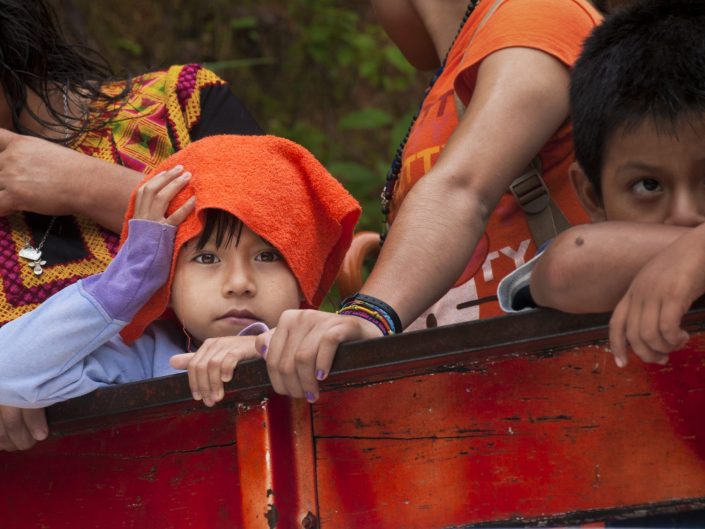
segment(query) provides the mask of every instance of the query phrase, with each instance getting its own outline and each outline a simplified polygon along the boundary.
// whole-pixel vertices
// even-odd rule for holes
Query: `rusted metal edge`
[[[693,511],[705,509],[705,497],[700,497],[645,504],[631,505],[626,507],[599,509],[592,509],[537,518],[523,518],[519,517],[498,521],[476,523],[471,525],[453,526],[453,529],[498,528],[525,527],[575,527],[576,525],[609,520],[613,521],[667,515],[682,514]],[[692,527],[692,525],[681,525],[685,527]]]
[[[572,315],[550,310],[540,310],[520,314],[414,332],[391,337],[348,343],[339,348],[331,374],[322,389],[398,378],[458,364],[467,367],[478,366],[504,358],[536,354],[551,354],[553,350],[603,341],[607,338],[608,314],[586,315]],[[186,374],[100,389],[91,394],[54,405],[48,409],[49,421],[54,432],[73,431],[90,421],[90,428],[100,427],[98,417],[106,419],[129,412],[163,413],[165,406],[187,409],[202,409],[203,405],[192,400]],[[221,405],[231,405],[235,402],[251,403],[266,398],[271,389],[265,365],[259,360],[239,364],[233,381],[226,385],[226,397]],[[689,330],[705,329],[705,303],[698,303],[697,307],[685,317],[685,327]]]

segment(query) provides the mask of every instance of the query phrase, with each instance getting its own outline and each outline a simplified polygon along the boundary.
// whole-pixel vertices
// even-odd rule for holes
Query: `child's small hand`
[[[197,352],[175,355],[170,358],[170,365],[176,369],[187,369],[190,388],[195,400],[201,400],[210,407],[224,398],[224,383],[232,380],[234,370],[240,361],[260,357],[255,348],[255,336],[228,336],[205,340]]]
[[[705,255],[700,228],[696,228],[673,243],[644,266],[634,278],[627,292],[616,307],[610,321],[609,334],[611,349],[618,367],[627,365],[627,345],[631,346],[637,356],[646,362],[667,364],[669,352],[682,348],[688,340],[689,334],[681,328],[681,320],[694,301],[705,292]]]
[[[191,176],[190,172],[183,172],[183,167],[179,165],[169,170],[156,175],[140,187],[137,191],[133,218],[148,220],[170,225],[177,226],[186,219],[195,207],[195,197],[192,197],[167,218],[164,217],[171,201],[188,182]]]

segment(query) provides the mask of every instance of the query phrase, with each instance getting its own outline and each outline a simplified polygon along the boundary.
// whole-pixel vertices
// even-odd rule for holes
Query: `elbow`
[[[586,307],[581,300],[580,286],[586,284],[582,279],[585,262],[579,242],[581,238],[581,226],[570,229],[558,236],[540,258],[533,271],[530,282],[530,292],[537,305],[556,309],[564,312],[577,313],[586,312]]]

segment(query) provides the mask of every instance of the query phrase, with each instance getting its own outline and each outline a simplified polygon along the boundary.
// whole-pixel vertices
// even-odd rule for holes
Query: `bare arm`
[[[27,211],[49,215],[85,215],[101,225],[115,232],[120,232],[130,193],[144,177],[141,173],[85,155],[42,139],[19,135],[0,128],[0,217],[16,211]]]
[[[567,68],[552,56],[536,50],[524,48],[509,48],[490,55],[480,66],[472,99],[458,126],[434,168],[415,185],[405,199],[376,264],[361,292],[383,299],[398,311],[403,324],[407,325],[447,291],[463,270],[485,228],[486,221],[510,183],[524,168],[568,116],[568,90],[569,76]]]
[[[510,48],[493,53],[482,62],[471,102],[433,169],[415,185],[404,201],[376,265],[361,292],[384,300],[398,311],[403,325],[407,325],[449,289],[465,267],[490,215],[503,193],[568,116],[568,69],[549,54],[526,48]],[[323,380],[329,372],[337,347],[342,342],[377,337],[381,334],[377,326],[360,318],[312,311],[285,311],[275,332],[258,336],[256,347],[265,355],[272,385],[277,392],[314,401],[318,398],[318,380]]]
[[[576,226],[559,235],[542,255],[532,273],[530,287],[533,299],[539,306],[550,307],[566,312],[579,313],[611,312],[625,294],[635,276],[650,260],[691,229],[657,224],[625,222],[603,222],[595,224]]]

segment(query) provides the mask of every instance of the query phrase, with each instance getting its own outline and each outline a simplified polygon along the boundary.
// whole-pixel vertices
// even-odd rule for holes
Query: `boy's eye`
[[[656,192],[662,190],[661,184],[657,180],[650,178],[645,178],[640,180],[633,184],[632,190],[638,194],[648,194]]]
[[[263,251],[258,254],[255,258],[256,261],[267,262],[272,262],[277,261],[282,259],[278,252],[274,251]]]
[[[209,253],[203,253],[194,257],[194,261],[200,264],[214,264],[219,262],[220,260],[215,254]]]

